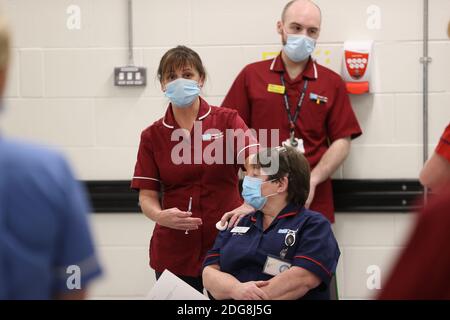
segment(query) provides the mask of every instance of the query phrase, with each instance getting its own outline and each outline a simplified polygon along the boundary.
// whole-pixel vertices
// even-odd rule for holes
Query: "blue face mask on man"
[[[173,105],[179,108],[186,108],[192,105],[195,100],[199,96],[200,92],[200,87],[197,81],[183,78],[179,78],[170,82],[166,86],[165,96],[171,101]]]
[[[315,40],[307,36],[303,35],[299,35],[287,34],[287,40],[284,46],[284,51],[291,61],[298,62],[303,61],[309,57],[313,52],[315,48],[316,42]]]
[[[262,184],[273,181],[276,179],[265,181],[261,180],[263,179],[248,176],[244,176],[243,185],[242,196],[247,204],[251,206],[256,210],[261,210],[267,202],[267,197],[277,194],[277,193],[272,194],[267,196],[262,196],[261,189]]]

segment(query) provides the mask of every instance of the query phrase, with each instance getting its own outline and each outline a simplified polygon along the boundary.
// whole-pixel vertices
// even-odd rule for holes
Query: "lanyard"
[[[291,113],[286,89],[285,90],[284,97],[284,101],[285,107],[290,125],[290,135],[291,143],[295,141],[294,133],[295,135],[295,124],[298,118],[299,114],[304,98],[307,88],[308,84],[308,80],[305,80],[302,92],[294,114],[294,116],[293,117]],[[283,75],[280,76],[282,85],[286,88],[284,79]]]

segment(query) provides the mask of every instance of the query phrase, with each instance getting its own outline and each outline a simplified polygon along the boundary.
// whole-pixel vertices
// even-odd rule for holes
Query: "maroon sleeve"
[[[334,102],[328,115],[327,126],[328,134],[331,142],[342,138],[349,137],[353,139],[361,135],[362,132],[357,119],[353,110],[351,104],[346,88],[345,84],[340,78],[336,88],[336,97]]]
[[[160,191],[159,171],[155,160],[153,151],[151,143],[150,134],[148,131],[144,131],[141,135],[141,139],[138,152],[133,179],[132,180],[131,187],[136,190],[145,189]]]
[[[450,162],[450,123],[446,128],[435,150],[436,153],[443,157],[449,162]]]
[[[448,209],[450,206],[450,194],[448,191],[429,201],[425,210],[420,214],[414,230],[412,236],[406,246],[383,289],[378,299],[391,300],[403,299],[407,300],[418,299],[434,299],[445,300],[450,299],[450,252],[447,247],[450,242],[450,217]]]
[[[246,76],[246,68],[244,68],[237,77],[233,83],[224,100],[221,106],[232,109],[237,110],[240,116],[246,124],[251,126],[251,106],[248,95],[248,90]]]

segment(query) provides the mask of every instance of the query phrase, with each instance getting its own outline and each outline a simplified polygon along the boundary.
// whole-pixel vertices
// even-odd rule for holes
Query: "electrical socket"
[[[146,86],[146,77],[147,73],[145,67],[127,66],[123,67],[114,67],[114,86]]]

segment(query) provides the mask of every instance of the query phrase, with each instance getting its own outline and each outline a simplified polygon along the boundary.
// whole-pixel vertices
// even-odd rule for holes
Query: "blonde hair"
[[[10,34],[8,24],[6,18],[0,14],[0,71],[7,69],[9,63],[10,57]]]

